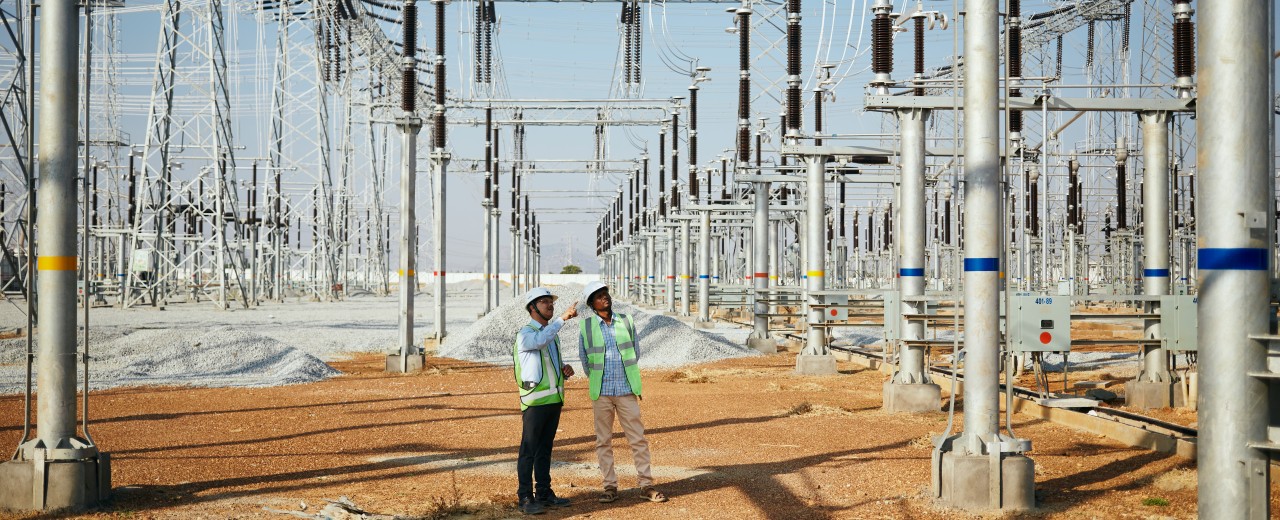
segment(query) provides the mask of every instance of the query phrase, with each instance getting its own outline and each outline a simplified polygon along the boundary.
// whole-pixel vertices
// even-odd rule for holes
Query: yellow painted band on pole
[[[692,278],[691,275],[680,275],[680,278],[683,279],[690,279]]]
[[[806,275],[809,277],[824,277],[825,275],[825,271],[818,270],[816,271],[807,271]]]
[[[1006,275],[1005,276],[1005,272],[1001,271],[999,273],[999,279],[1004,279]]]
[[[38,270],[43,271],[73,271],[77,270],[77,263],[78,257],[74,256],[39,256],[37,263]]]
[[[416,275],[415,271],[411,270],[409,270],[409,276],[414,276]],[[404,275],[404,270],[399,270],[398,273],[399,277]]]

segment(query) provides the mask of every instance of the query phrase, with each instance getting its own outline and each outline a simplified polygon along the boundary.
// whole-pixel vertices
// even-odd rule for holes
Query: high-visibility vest
[[[563,375],[559,367],[554,366],[550,352],[551,348],[559,349],[558,338],[553,338],[552,344],[543,349],[538,349],[541,361],[541,374],[535,386],[531,388],[525,388],[523,384],[525,380],[522,376],[522,369],[519,357],[520,347],[518,335],[513,350],[515,378],[520,391],[520,408],[522,412],[531,406],[537,406],[560,403],[564,403],[564,394]],[[531,325],[524,326],[531,331],[538,332]]]
[[[605,366],[605,354],[607,347],[602,333],[603,320],[596,315],[582,321],[581,326],[581,334],[587,357],[585,364],[589,381],[589,395],[592,400],[598,400],[600,395]],[[627,382],[633,394],[640,397],[642,388],[634,340],[636,336],[633,320],[626,314],[614,314],[614,322],[624,326],[614,328],[615,342],[622,361]]]

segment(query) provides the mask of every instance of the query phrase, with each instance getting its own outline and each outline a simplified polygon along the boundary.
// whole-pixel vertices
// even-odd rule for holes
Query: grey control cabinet
[[[1160,300],[1160,331],[1164,341],[1163,346],[1170,351],[1198,351],[1198,322],[1197,313],[1198,297],[1193,295],[1161,295]]]
[[[901,338],[901,299],[900,292],[896,291],[885,291],[883,295],[884,309],[883,313],[884,317],[884,322],[885,340],[890,342],[900,340]]]
[[[823,310],[824,321],[828,322],[843,323],[848,319],[849,301],[848,295],[824,295],[823,302],[826,306]]]
[[[1015,352],[1069,352],[1071,343],[1070,320],[1071,300],[1069,296],[1063,296],[1020,292],[1013,295],[1008,303],[1009,349]]]

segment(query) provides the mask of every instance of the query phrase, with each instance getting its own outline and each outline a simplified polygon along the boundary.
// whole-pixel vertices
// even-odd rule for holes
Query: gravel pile
[[[676,367],[728,358],[758,355],[756,351],[714,335],[701,332],[672,317],[658,315],[615,301],[614,311],[632,315],[639,338],[640,364],[642,368]],[[474,361],[510,365],[516,332],[531,320],[524,309],[521,300],[508,301],[464,330],[452,333],[446,338],[438,353],[442,356]],[[564,361],[578,364],[579,321],[588,312],[584,305],[579,307],[580,316],[569,322],[558,334]],[[559,315],[574,301],[581,299],[581,286],[571,285],[547,287],[559,298],[556,309]]]
[[[144,329],[131,332],[109,331],[91,339],[90,387],[94,389],[139,385],[171,385],[213,387],[264,387],[312,382],[341,374],[321,360],[275,340],[249,331],[223,326],[210,328],[196,335],[172,329]],[[19,392],[24,384],[25,373],[21,369],[0,371],[0,393]],[[25,345],[24,340],[9,340],[0,345],[7,363],[16,356],[20,364]]]

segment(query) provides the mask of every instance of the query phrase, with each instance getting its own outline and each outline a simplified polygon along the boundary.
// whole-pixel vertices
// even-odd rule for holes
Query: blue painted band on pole
[[[998,272],[999,268],[999,258],[964,258],[963,270],[966,272]]]
[[[1170,276],[1170,269],[1143,269],[1143,277],[1166,277]]]
[[[1198,268],[1208,270],[1228,270],[1265,271],[1268,267],[1268,251],[1263,248],[1207,248],[1198,250]]]
[[[908,277],[913,276],[920,277],[924,276],[924,268],[900,268],[900,276],[904,277]]]

